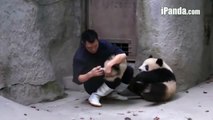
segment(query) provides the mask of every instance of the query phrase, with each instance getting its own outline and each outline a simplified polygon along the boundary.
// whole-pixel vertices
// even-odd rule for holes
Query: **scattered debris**
[[[192,120],[192,118],[187,118],[187,120]]]
[[[32,108],[36,108],[36,106],[29,106]]]
[[[160,120],[160,118],[158,117],[156,117],[152,120]]]
[[[209,112],[209,110],[204,111],[207,112]]]
[[[124,115],[124,113],[116,113],[119,115]]]
[[[73,100],[76,101],[80,99],[78,99]]]
[[[131,111],[127,111],[127,113],[131,113]]]
[[[131,120],[131,118],[127,117],[125,117],[124,120]]]
[[[41,110],[35,107],[37,106],[29,106],[32,108],[38,111],[39,111]]]
[[[47,109],[46,111],[49,112],[51,111]]]
[[[133,116],[137,116],[139,115],[134,113]]]

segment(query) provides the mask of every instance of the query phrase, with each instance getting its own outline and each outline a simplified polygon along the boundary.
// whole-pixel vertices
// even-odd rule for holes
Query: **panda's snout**
[[[138,68],[140,72],[144,71],[145,70],[143,65]]]

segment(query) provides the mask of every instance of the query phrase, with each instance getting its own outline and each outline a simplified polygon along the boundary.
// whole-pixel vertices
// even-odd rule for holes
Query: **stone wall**
[[[161,1],[157,0],[144,0],[142,1],[138,0],[137,19],[138,17],[138,35],[139,41],[137,61],[136,66],[138,66],[150,53],[156,57],[160,57],[164,59],[173,69],[176,75],[178,83],[178,89],[183,90],[188,88],[204,80],[209,74],[211,70],[210,66],[211,56],[212,51],[211,49],[210,43],[206,43],[204,27],[204,5],[203,0],[196,0],[198,1],[190,0],[177,0],[165,0]],[[177,16],[161,15],[160,13],[161,7],[173,7],[177,8],[182,7],[189,9],[197,9],[201,10],[201,15],[192,16]]]
[[[211,64],[212,62],[211,66],[211,70],[212,72],[211,73],[213,74],[213,19],[212,17],[211,24],[211,35],[210,39],[211,43]]]
[[[23,104],[27,104],[39,102],[45,100],[51,100],[63,96],[63,86],[61,77],[72,72],[72,60],[73,52],[78,44],[78,39],[80,31],[81,17],[81,10],[80,1],[76,0],[15,0],[11,1],[5,0],[1,0],[0,3],[0,41],[0,84],[1,94],[11,99]]]
[[[211,72],[213,75],[213,1],[211,0],[206,0],[205,3],[205,7],[204,5],[205,11],[205,15],[206,25],[205,23],[206,27],[206,37],[207,41],[211,46],[210,51],[211,49],[211,68],[212,72]]]

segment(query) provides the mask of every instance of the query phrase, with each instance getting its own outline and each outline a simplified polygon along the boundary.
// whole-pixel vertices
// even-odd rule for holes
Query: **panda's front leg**
[[[145,87],[144,88],[143,93],[150,93],[151,91],[151,84],[147,84],[143,86]],[[144,82],[144,84],[145,84],[145,83]]]

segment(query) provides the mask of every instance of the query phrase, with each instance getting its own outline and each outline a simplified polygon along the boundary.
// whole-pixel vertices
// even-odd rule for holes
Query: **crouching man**
[[[122,78],[114,81],[108,81],[103,78],[106,76],[110,76],[110,75],[112,71],[112,66],[119,64],[125,60],[126,60],[126,54],[118,47],[104,40],[99,40],[98,37],[97,33],[93,30],[86,30],[81,34],[81,38],[80,45],[76,52],[74,56],[73,65],[73,82],[77,83],[78,84],[84,84],[84,87],[86,91],[90,96],[88,100],[91,105],[98,107],[103,106],[100,102],[101,97],[108,96],[106,97],[122,100],[127,100],[127,97],[121,95],[118,93],[127,88],[128,83],[129,83],[133,76],[133,68],[129,66],[127,66]],[[114,57],[104,66],[105,70],[101,69],[104,65],[104,63],[109,57],[114,55]]]

